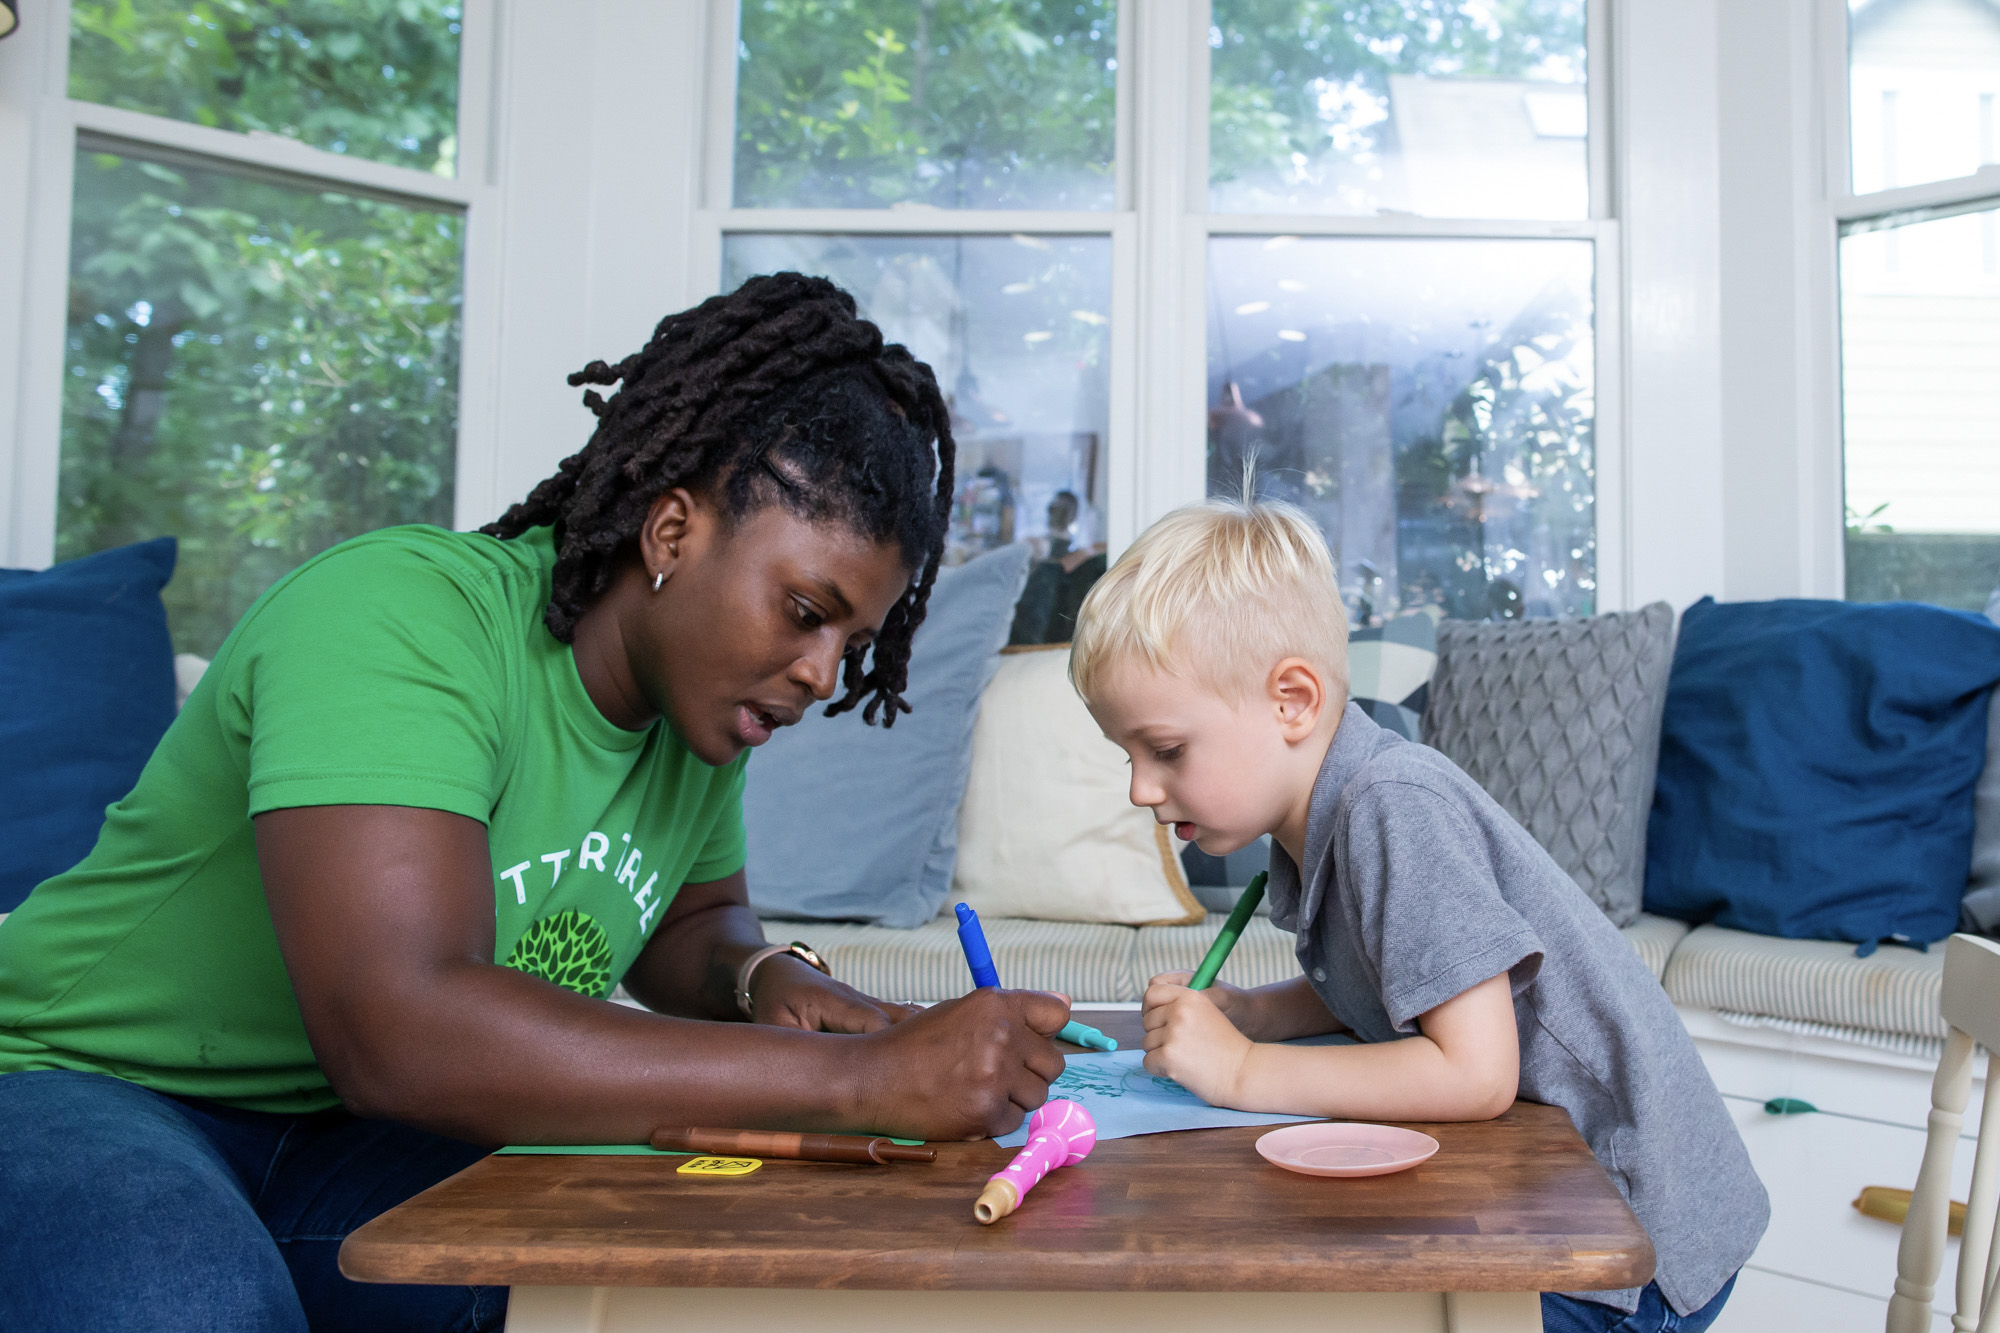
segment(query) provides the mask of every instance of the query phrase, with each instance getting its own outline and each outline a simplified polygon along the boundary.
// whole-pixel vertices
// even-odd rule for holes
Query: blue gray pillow
[[[1438,607],[1426,607],[1398,614],[1381,624],[1350,631],[1348,648],[1349,696],[1375,723],[1409,740],[1421,740],[1422,719],[1427,705],[1429,683],[1438,660],[1438,627],[1442,612]]]
[[[39,882],[75,866],[94,846],[107,806],[127,795],[175,713],[175,678],[166,615],[159,595],[176,567],[177,542],[167,537],[82,557],[42,571],[0,569],[0,753],[10,760],[0,767],[0,912],[12,911]]]
[[[753,905],[765,917],[858,921],[908,928],[935,917],[951,885],[957,849],[957,818],[970,768],[972,734],[981,695],[993,675],[1027,576],[1031,550],[1019,543],[940,572],[925,621],[913,641],[906,698],[913,708],[888,729],[864,726],[858,710],[828,720],[816,707],[797,726],[781,730],[753,755],[747,769],[744,810],[748,847],[747,879]]]
[[[1957,928],[1972,856],[1975,787],[1986,761],[1990,694],[2000,675],[2000,628],[1980,615],[1912,603],[1857,604],[1811,600],[1718,604],[1706,598],[1685,612],[1669,685],[1647,850],[1645,907],[1656,914],[1775,936],[1852,941],[1868,949],[1880,940],[1936,941]]]

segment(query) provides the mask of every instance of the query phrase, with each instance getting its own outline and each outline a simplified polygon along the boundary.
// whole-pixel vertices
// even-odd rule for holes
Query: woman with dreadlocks
[[[664,1124],[892,1131],[936,1140],[1006,1132],[1042,1100],[1063,1062],[1048,1038],[1068,1017],[1058,997],[987,990],[919,1013],[864,997],[817,971],[809,951],[772,951],[747,903],[740,800],[746,752],[823,700],[887,728],[901,712],[910,644],[936,577],[954,481],[949,415],[930,371],[856,315],[853,299],[826,281],[781,273],[663,320],[640,352],[572,375],[599,422],[588,443],[481,535],[392,528],[339,545],[286,577],[245,614],[85,862],[39,887],[0,928],[0,1118],[14,1138],[0,1161],[0,1327],[55,1328],[498,1328],[504,1290],[356,1285],[339,1276],[334,1255],[349,1230],[503,1143],[639,1143]],[[646,1010],[604,1002],[619,980]]]

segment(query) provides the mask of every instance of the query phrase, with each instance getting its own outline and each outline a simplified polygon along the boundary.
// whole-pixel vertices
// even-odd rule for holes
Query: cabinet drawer
[[[1877,1184],[1909,1188],[1916,1180],[1926,1137],[1921,1131],[1826,1113],[1773,1116],[1763,1111],[1761,1100],[1724,1098],[1771,1198],[1772,1220],[1752,1262],[1761,1269],[1855,1291],[1880,1294],[1884,1304],[1894,1285],[1900,1227],[1856,1212],[1850,1204],[1864,1185]],[[1964,1199],[1971,1173],[1973,1145],[1964,1143],[1953,1164],[1954,1197]],[[1957,1258],[1958,1241],[1951,1238],[1939,1283],[1948,1303]]]
[[[1695,1044],[1719,1090],[1726,1095],[1760,1101],[1783,1096],[1803,1100],[1823,1111],[1888,1122],[1923,1131],[1929,1113],[1933,1068],[1899,1067],[1892,1063],[1830,1058],[1821,1054],[1701,1038]],[[1976,1108],[1983,1089],[1984,1059],[1975,1062],[1975,1078],[1971,1105]],[[1969,1117],[1968,1131],[1976,1134],[1976,1112]]]
[[[1815,1333],[1881,1333],[1886,1319],[1887,1297],[1876,1298],[1748,1267],[1741,1274],[1730,1300],[1711,1328],[1711,1333],[1775,1333],[1779,1330],[1811,1330]],[[1949,1318],[1933,1313],[1933,1333],[1950,1333]]]

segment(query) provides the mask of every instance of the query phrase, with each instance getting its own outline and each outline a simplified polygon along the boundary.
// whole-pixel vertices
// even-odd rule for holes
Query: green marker
[[[1204,990],[1213,983],[1262,899],[1268,877],[1267,872],[1260,871],[1253,878],[1238,900],[1215,940],[1189,982],[1189,989]]]

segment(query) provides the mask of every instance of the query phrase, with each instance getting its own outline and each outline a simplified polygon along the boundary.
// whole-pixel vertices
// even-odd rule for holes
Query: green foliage
[[[1584,5],[1582,0],[1215,0],[1211,47],[1211,180],[1221,182],[1260,169],[1320,157],[1330,146],[1345,155],[1379,148],[1389,76],[1532,78],[1581,83],[1584,69]]]
[[[1115,0],[743,0],[734,190],[738,206],[882,207],[897,201],[948,207],[1108,208],[1112,202],[1115,96]]]
[[[277,133],[318,147],[450,175],[454,168],[460,8],[454,0],[73,0],[69,96],[217,128]]]
[[[58,523],[59,559],[169,532],[181,540],[180,566],[165,595],[177,649],[211,655],[248,604],[277,577],[333,543],[389,523],[450,522],[460,333],[462,222],[459,217],[105,155],[78,155]]]
[[[535,922],[511,951],[505,965],[595,999],[608,995],[612,985],[610,971],[613,955],[606,932],[589,914],[572,908]]]

